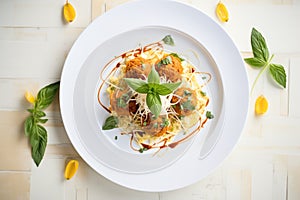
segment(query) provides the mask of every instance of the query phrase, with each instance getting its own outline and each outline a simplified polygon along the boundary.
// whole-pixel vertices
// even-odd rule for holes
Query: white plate
[[[112,181],[129,188],[145,191],[166,191],[181,188],[191,184],[206,176],[224,160],[232,150],[239,138],[246,119],[248,107],[248,82],[243,62],[237,49],[227,34],[211,19],[196,9],[187,5],[172,1],[149,1],[145,0],[128,3],[115,8],[98,18],[86,28],[74,44],[66,60],[61,79],[60,96],[61,113],[67,133],[76,150],[89,165],[99,173]],[[206,89],[211,98],[210,108],[216,116],[198,135],[191,140],[178,146],[174,149],[166,151],[162,156],[154,157],[150,154],[141,154],[131,153],[128,147],[128,138],[123,138],[117,141],[113,140],[117,130],[108,132],[101,132],[102,121],[109,115],[98,105],[96,96],[99,83],[99,75],[101,68],[112,58],[134,48],[139,44],[145,45],[159,40],[169,33],[174,37],[176,45],[170,50],[184,55],[197,65],[199,70],[210,72],[214,78]],[[208,136],[204,143],[214,147],[204,159],[199,159],[203,137]]]

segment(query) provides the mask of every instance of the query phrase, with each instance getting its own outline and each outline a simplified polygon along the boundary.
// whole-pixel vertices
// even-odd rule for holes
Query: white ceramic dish
[[[176,189],[189,185],[206,176],[225,159],[232,150],[239,138],[246,118],[248,107],[248,84],[247,77],[242,60],[238,51],[232,41],[222,29],[208,17],[195,8],[173,1],[144,1],[131,2],[117,7],[98,18],[82,33],[72,48],[66,60],[61,79],[60,98],[61,112],[65,127],[71,142],[84,160],[99,173],[112,181],[129,188],[145,191],[164,191]],[[100,131],[104,120],[109,115],[97,104],[97,91],[99,84],[99,75],[101,68],[112,58],[134,48],[139,44],[145,45],[157,41],[169,34],[175,39],[176,45],[169,50],[185,55],[191,61],[198,66],[199,70],[211,73],[213,78],[207,89],[208,94],[211,98],[210,108],[216,116],[212,121],[192,139],[171,150],[165,151],[162,155],[154,157],[150,154],[139,154],[130,152],[128,138],[121,138],[117,141],[113,140],[117,130],[106,132]],[[204,159],[199,159],[201,149],[203,141],[205,143],[204,148],[214,147]],[[166,7],[169,12],[164,13]],[[179,17],[178,13],[183,13]]]

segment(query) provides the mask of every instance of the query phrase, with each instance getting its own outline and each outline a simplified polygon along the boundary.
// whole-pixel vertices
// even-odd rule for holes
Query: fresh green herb
[[[193,110],[196,108],[194,107],[196,106],[192,105],[190,100],[187,101],[181,104],[183,109],[189,110]]]
[[[162,40],[165,44],[173,46],[175,45],[173,38],[172,39],[171,35],[166,35],[168,36],[165,36]]]
[[[164,96],[170,94],[180,86],[181,82],[173,83],[164,83],[160,84],[160,80],[159,75],[155,69],[155,67],[152,67],[152,69],[148,77],[147,82],[139,79],[131,78],[124,78],[125,82],[127,83],[130,88],[139,93],[146,94],[146,103],[151,112],[155,115],[156,119],[158,117],[161,111],[161,107],[162,107],[160,95]]]
[[[206,117],[209,119],[213,119],[214,117],[214,115],[210,112],[212,111],[207,111],[206,113]]]
[[[163,59],[157,64],[159,68],[160,67],[163,65],[167,65],[172,63],[172,59],[168,56],[167,57]]]
[[[273,53],[270,57],[269,52],[265,39],[260,32],[259,32],[254,28],[253,27],[251,34],[251,42],[252,50],[254,57],[250,58],[245,58],[244,61],[251,66],[257,68],[261,68],[261,70],[255,80],[252,86],[251,92],[251,94],[260,76],[268,69],[270,74],[274,81],[284,88],[286,88],[286,73],[284,68],[282,65],[276,64],[271,63],[272,60],[274,56],[274,54]]]
[[[118,127],[118,118],[115,116],[109,116],[105,121],[104,125],[102,126],[102,130],[108,130],[113,129]]]
[[[206,92],[202,91],[200,91],[200,92],[202,96],[206,96]]]
[[[190,91],[186,90],[184,90],[184,96],[191,96],[192,94]]]
[[[177,53],[173,53],[169,54],[177,58],[181,61],[184,61],[184,59],[180,57]]]
[[[143,123],[143,126],[146,126],[147,124],[147,122],[145,120]]]
[[[127,105],[125,101],[121,98],[117,98],[117,106],[123,108],[125,108]]]
[[[156,121],[153,125],[154,128],[158,128],[158,123]]]
[[[169,120],[166,118],[164,118],[163,121],[164,127],[171,125],[170,124]]]
[[[148,148],[144,147],[142,148],[140,148],[139,151],[140,153],[144,153],[143,152],[148,150]]]
[[[59,88],[59,81],[46,86],[39,91],[36,99],[33,103],[33,108],[26,110],[32,114],[26,118],[24,125],[25,131],[25,135],[29,138],[32,152],[31,150],[32,157],[36,165],[38,167],[44,155],[47,144],[47,131],[41,124],[46,123],[48,119],[44,118],[46,115],[43,110],[47,108],[52,102]]]
[[[117,99],[117,106],[123,108],[125,108],[127,105],[127,103],[130,98],[129,94],[126,93],[120,96],[122,97],[118,98]]]

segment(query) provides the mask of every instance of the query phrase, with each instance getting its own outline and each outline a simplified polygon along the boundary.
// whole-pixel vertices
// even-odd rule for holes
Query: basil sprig
[[[275,64],[271,63],[272,60],[274,56],[274,54],[273,53],[270,57],[269,52],[265,39],[260,32],[259,32],[254,28],[252,28],[251,37],[251,43],[253,55],[255,57],[249,58],[245,58],[244,61],[251,66],[257,68],[261,68],[261,70],[255,80],[252,87],[251,92],[260,76],[268,69],[270,74],[273,79],[277,83],[284,88],[286,88],[286,74],[285,70],[283,66],[279,64]]]
[[[147,94],[146,97],[146,103],[152,114],[154,114],[156,118],[160,115],[162,107],[162,105],[160,95],[163,96],[171,94],[174,91],[180,86],[181,82],[171,83],[160,83],[160,78],[158,73],[155,69],[155,67],[152,67],[152,69],[146,81],[140,79],[130,78],[124,78],[125,81],[131,89],[139,93],[143,94]]]
[[[45,123],[49,120],[43,117],[47,116],[43,110],[47,108],[52,102],[59,88],[59,81],[46,86],[39,91],[35,100],[33,104],[33,108],[27,110],[30,114],[25,121],[24,125],[25,131],[25,135],[29,138],[31,146],[31,150],[32,158],[38,167],[44,155],[47,144],[47,131],[41,124]]]

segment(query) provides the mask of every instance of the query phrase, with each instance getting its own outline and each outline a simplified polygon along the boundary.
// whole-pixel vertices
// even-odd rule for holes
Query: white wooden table
[[[234,151],[219,168],[206,178],[193,185],[176,191],[159,193],[148,193],[130,190],[115,184],[93,171],[78,155],[71,145],[63,126],[60,114],[58,100],[46,111],[49,121],[46,125],[49,139],[45,156],[39,168],[35,166],[31,158],[29,142],[24,133],[23,124],[27,114],[26,110],[30,105],[25,101],[24,96],[25,91],[37,92],[40,88],[49,83],[59,80],[64,61],[74,41],[89,23],[98,16],[117,5],[125,2],[125,0],[69,0],[77,10],[77,19],[71,24],[65,24],[62,18],[62,8],[65,0],[0,0],[0,89],[1,93],[0,104],[0,199],[7,200],[21,199],[44,200],[85,200],[104,199],[111,200],[118,199],[139,200],[177,200],[186,199],[191,200],[213,199],[242,200],[253,199],[257,200],[278,199],[299,200],[300,196],[300,95],[299,89],[300,79],[300,0],[224,0],[230,13],[230,19],[228,23],[221,25],[233,39],[244,57],[251,56],[250,36],[251,28],[255,27],[265,36],[270,51],[275,54],[274,61],[284,65],[288,76],[287,89],[280,89],[272,84],[267,75],[263,76],[259,81],[250,99],[249,115],[242,137]],[[194,5],[217,21],[214,9],[219,0],[180,0]],[[69,181],[65,181],[63,174],[66,160],[72,158],[78,159],[80,163],[79,169],[75,177]],[[265,95],[269,101],[269,111],[263,116],[257,117],[254,113],[254,101],[261,94]],[[246,65],[251,85],[258,71]]]

